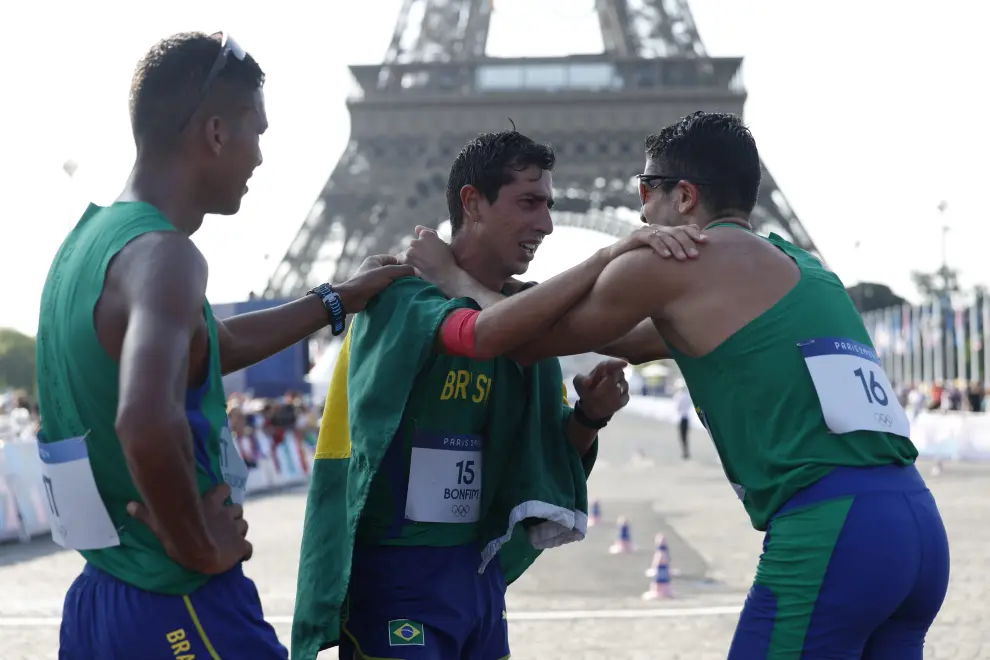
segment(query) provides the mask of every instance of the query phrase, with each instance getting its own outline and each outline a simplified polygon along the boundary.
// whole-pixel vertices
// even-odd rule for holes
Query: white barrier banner
[[[910,419],[911,423],[911,437],[921,456],[964,461],[990,461],[990,414],[985,413],[925,411]],[[668,398],[633,395],[624,411],[672,424],[679,422],[673,400]],[[691,426],[700,430],[705,429],[696,414],[689,417]]]
[[[0,542],[19,538],[25,539],[51,532],[41,471],[41,464],[36,440],[19,440],[0,444]],[[264,492],[274,488],[305,484],[310,477],[313,458],[313,448],[293,432],[287,432],[273,452],[274,456],[259,457],[255,465],[248,470],[246,490],[249,495]]]
[[[16,497],[12,488],[8,483],[6,476],[8,472],[5,459],[5,452],[0,451],[0,542],[19,538],[22,533]]]

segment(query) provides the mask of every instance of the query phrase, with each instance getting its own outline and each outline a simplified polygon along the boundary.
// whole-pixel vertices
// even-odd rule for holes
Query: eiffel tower
[[[508,129],[510,117],[521,132],[553,145],[559,157],[555,173],[555,224],[587,228],[618,237],[627,234],[638,222],[639,201],[633,176],[642,165],[645,136],[695,110],[741,113],[747,95],[741,80],[742,59],[707,56],[686,0],[595,0],[604,46],[603,54],[544,58],[491,58],[484,55],[494,0],[404,0],[383,64],[349,67],[359,90],[347,103],[351,118],[351,141],[268,285],[266,297],[295,297],[331,276],[333,282],[344,280],[368,254],[395,253],[406,244],[416,223],[442,228],[446,218],[445,187],[450,165],[462,146],[480,132]],[[752,219],[759,232],[774,231],[807,250],[815,247],[764,165],[762,186]]]

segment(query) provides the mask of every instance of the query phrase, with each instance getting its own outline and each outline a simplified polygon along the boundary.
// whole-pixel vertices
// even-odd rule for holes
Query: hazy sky
[[[344,102],[350,86],[346,65],[381,60],[401,1],[367,0],[356,2],[175,0],[149,4],[109,0],[9,3],[0,10],[0,24],[7,26],[0,48],[5,71],[0,117],[0,185],[5,200],[0,235],[0,324],[34,333],[40,293],[52,255],[89,200],[108,204],[119,192],[134,157],[127,116],[127,90],[134,64],[156,39],[176,31],[226,29],[257,57],[268,76],[266,91],[271,128],[262,141],[265,160],[237,217],[210,218],[196,239],[211,263],[209,295],[214,302],[234,301],[263,288],[345,146],[350,131]],[[982,103],[990,59],[985,44],[990,5],[962,0],[943,0],[936,5],[908,0],[802,0],[692,0],[696,22],[711,55],[745,56],[746,115],[767,165],[831,267],[849,284],[862,279],[890,283],[900,295],[914,296],[908,272],[935,269],[941,259],[938,201],[948,199],[948,261],[963,270],[963,283],[990,282],[990,260],[986,256],[989,217],[980,192],[990,179],[990,136]],[[495,0],[489,56],[552,55],[601,49],[592,0]],[[581,230],[560,229],[544,243],[531,274],[541,280],[609,239]],[[70,181],[61,168],[69,157],[80,163],[76,178]]]

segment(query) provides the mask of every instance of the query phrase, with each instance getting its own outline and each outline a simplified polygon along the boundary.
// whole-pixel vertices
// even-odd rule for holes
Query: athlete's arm
[[[329,321],[326,309],[317,295],[307,295],[297,300],[274,308],[247,313],[217,322],[222,372],[228,374],[259,362],[295,344],[327,325]],[[356,313],[364,309],[368,301],[396,279],[415,274],[411,266],[397,265],[394,256],[374,256],[367,259],[349,280],[334,286],[346,313]]]
[[[489,291],[486,297],[491,304],[481,310],[457,310],[448,316],[441,329],[439,340],[445,352],[485,360],[507,353],[525,340],[545,330],[588,292],[611,259],[608,249],[602,249],[577,266],[558,275],[541,285],[507,298]]]
[[[166,543],[185,567],[210,574],[219,560],[218,551],[209,533],[196,481],[193,439],[185,413],[185,395],[189,378],[189,346],[203,313],[207,276],[206,261],[188,238],[177,232],[142,237],[143,244],[127,246],[136,250],[125,263],[120,264],[124,271],[111,273],[122,290],[127,308],[127,323],[120,354],[119,401],[115,426],[132,478]]]
[[[255,364],[295,344],[328,324],[328,316],[321,299],[314,295],[308,295],[295,301],[275,307],[239,315],[224,320],[216,319],[220,349],[221,371],[225,375]]]
[[[566,433],[568,440],[578,454],[582,458],[590,451],[598,437],[599,431],[585,426],[579,423],[573,413],[568,417]]]
[[[645,318],[662,312],[663,307],[678,298],[686,289],[693,271],[690,266],[658,258],[650,249],[636,249],[615,259],[605,268],[588,295],[583,298],[561,318],[532,340],[510,348],[510,355],[522,364],[530,363],[550,357],[590,352],[631,331]],[[511,345],[518,337],[502,340]]]
[[[651,319],[645,319],[628,333],[598,349],[594,352],[622,359],[634,364],[641,364],[655,360],[669,358],[670,354],[664,341],[655,327]],[[472,298],[484,309],[504,300],[507,296],[490,290],[465,272],[458,269],[453,275],[448,286],[455,296]],[[444,325],[444,331],[441,335],[441,349],[445,352],[457,354],[466,354],[472,341],[465,331],[473,314],[472,310],[459,310],[453,313],[454,318]]]
[[[584,414],[591,420],[603,420],[609,418],[628,403],[628,385],[624,376],[625,360],[613,360],[599,362],[589,374],[576,376],[573,382],[578,399],[575,409],[579,406]],[[569,412],[566,432],[569,440],[582,457],[593,447],[599,431],[579,422],[576,410],[571,410],[565,399],[562,403]]]
[[[612,357],[623,359],[633,364],[639,364],[671,357],[666,344],[655,327],[651,319],[646,319],[623,336],[599,348],[595,352]],[[507,296],[490,290],[459,268],[452,276],[448,287],[455,296],[472,298],[484,309],[504,300]],[[465,330],[472,314],[472,310],[458,310],[441,335],[441,349],[448,353],[461,354],[468,350],[471,340],[465,336]],[[517,289],[521,288],[517,282]]]
[[[406,253],[405,261],[421,269],[431,266],[431,278],[446,294],[473,297],[483,310],[459,310],[446,319],[438,338],[438,347],[448,353],[486,360],[507,353],[520,344],[541,332],[589,291],[597,276],[611,260],[631,249],[645,245],[666,258],[673,254],[678,260],[698,255],[694,244],[707,240],[696,227],[683,227],[661,233],[655,228],[640,230],[611,246],[598,251],[591,258],[541,285],[507,298],[486,288],[456,266],[447,246],[431,231],[416,228],[420,235]]]
[[[637,365],[656,360],[670,358],[670,353],[665,342],[657,330],[652,320],[648,318],[638,324],[630,331],[621,337],[596,350],[596,352],[613,357],[620,358]]]

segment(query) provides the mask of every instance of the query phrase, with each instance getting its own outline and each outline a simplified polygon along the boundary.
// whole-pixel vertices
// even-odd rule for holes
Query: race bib
[[[840,434],[856,431],[874,431],[891,433],[910,438],[910,424],[906,414],[896,397],[874,348],[851,340],[838,338],[819,338],[798,344],[806,363],[815,387],[827,426],[833,433]]]
[[[52,538],[61,547],[74,550],[92,550],[120,546],[119,536],[96,487],[84,436],[55,442],[39,442],[38,447],[41,464],[42,481],[51,517]]]
[[[219,443],[220,447],[219,454],[222,475],[224,480],[231,487],[231,501],[236,504],[242,504],[245,498],[248,473],[248,468],[236,444],[233,440],[229,427],[225,426],[221,431]]]
[[[476,523],[480,517],[482,478],[482,436],[470,434],[460,435],[434,433],[417,433],[413,438],[405,516],[408,520],[433,523]]]

